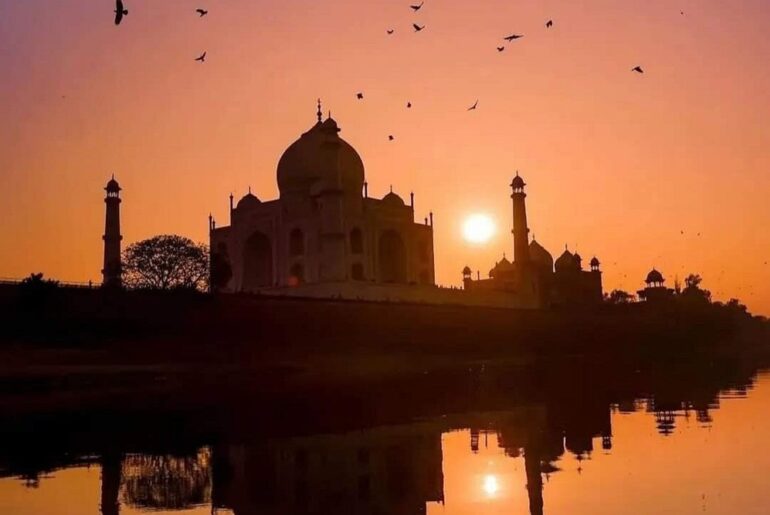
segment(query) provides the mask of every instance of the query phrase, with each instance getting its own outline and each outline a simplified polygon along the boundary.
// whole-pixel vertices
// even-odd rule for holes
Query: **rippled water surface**
[[[282,513],[461,514],[646,514],[677,513],[755,514],[770,512],[770,416],[770,375],[763,373],[738,380],[680,384],[672,377],[653,394],[627,398],[602,395],[597,399],[558,393],[533,402],[518,402],[504,409],[472,411],[437,416],[411,417],[408,421],[337,431],[314,431],[312,426],[249,438],[249,432],[215,432],[194,445],[184,441],[185,425],[160,431],[147,447],[122,440],[85,454],[70,438],[41,442],[33,447],[8,441],[3,442],[0,487],[0,513],[22,515],[166,513],[277,514]]]

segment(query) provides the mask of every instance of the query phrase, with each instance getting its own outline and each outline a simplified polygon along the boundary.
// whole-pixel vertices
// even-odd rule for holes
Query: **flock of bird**
[[[128,15],[129,11],[124,6],[123,0],[116,0],[115,15],[114,21],[115,25],[120,25],[124,17]],[[522,34],[514,34],[516,33],[501,38],[509,44],[525,36]],[[424,0],[417,4],[409,5],[414,14],[418,12],[424,7]],[[426,25],[420,25],[416,22],[412,24],[415,34],[425,30]],[[202,8],[198,8],[194,11],[202,18],[208,14],[208,10]],[[205,62],[207,53],[205,51],[193,60],[201,63]],[[638,74],[644,74],[644,69],[638,65],[631,68],[631,71]],[[478,98],[471,106],[467,108],[467,111],[473,111],[477,109],[479,104]],[[551,29],[554,25],[553,19],[548,19],[545,24],[545,29]],[[355,94],[357,100],[364,100],[364,94],[360,91]],[[388,28],[385,32],[389,35],[393,35],[396,29]],[[498,52],[503,52],[506,48],[504,45],[495,47]],[[411,101],[407,101],[406,108],[411,110],[412,106]],[[387,136],[389,141],[394,141],[395,137],[392,134]],[[681,229],[680,234],[684,235],[685,231]],[[698,232],[696,236],[700,237],[702,233]],[[684,11],[680,11],[680,15],[684,15]],[[769,264],[766,260],[765,265]]]
[[[116,6],[114,11],[115,15],[114,21],[115,25],[120,25],[124,17],[128,15],[129,11],[124,6],[123,0],[116,0]],[[201,19],[208,14],[208,10],[201,8],[197,8],[195,11]],[[193,60],[200,62],[205,62],[206,52],[204,52]]]
[[[123,0],[116,0],[115,16],[114,25],[119,25],[128,12],[124,5]],[[511,43],[523,37],[523,34],[511,34],[502,38],[506,42]],[[418,4],[414,4],[409,6],[415,14],[422,9],[424,5],[424,0]],[[424,25],[420,25],[416,22],[412,24],[415,33],[420,32],[427,27]],[[208,11],[199,7],[195,12],[201,17],[206,16]],[[630,70],[639,74],[645,73],[642,67],[637,65]],[[193,60],[203,63],[206,57],[205,51]],[[467,108],[467,111],[473,111],[478,109],[478,98],[471,106]],[[549,19],[545,24],[546,29],[551,29],[554,25],[553,19]],[[364,100],[363,92],[358,91],[355,96],[359,100]],[[386,31],[389,36],[395,33],[395,29],[390,28]],[[504,51],[506,46],[496,46],[498,52]],[[393,135],[389,135],[388,140],[392,141],[395,139]],[[406,108],[412,108],[411,102],[407,102]],[[681,15],[685,14],[682,10]]]

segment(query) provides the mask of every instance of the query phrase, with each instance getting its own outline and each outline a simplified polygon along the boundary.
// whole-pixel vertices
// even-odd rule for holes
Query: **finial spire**
[[[390,188],[390,193],[393,193],[393,188],[391,183]]]
[[[248,192],[249,194],[253,193],[251,191],[251,187],[249,184],[248,188]]]
[[[322,99],[318,98],[317,103],[317,118],[318,122],[321,122],[322,120],[322,115],[321,100]]]

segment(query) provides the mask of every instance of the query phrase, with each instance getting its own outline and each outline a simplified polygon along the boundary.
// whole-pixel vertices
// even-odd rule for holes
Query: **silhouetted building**
[[[212,258],[228,263],[232,273],[226,284],[218,285],[221,292],[254,292],[301,287],[310,292],[324,291],[322,285],[348,283],[346,291],[358,295],[355,285],[434,285],[434,264],[432,214],[430,224],[414,223],[414,195],[410,196],[409,206],[392,190],[381,199],[369,198],[363,163],[355,149],[339,136],[340,130],[332,117],[323,120],[319,101],[316,123],[285,151],[278,162],[277,179],[280,195],[278,199],[263,202],[250,191],[234,206],[230,197],[230,225],[221,228],[210,222],[210,239]]]
[[[566,250],[555,263],[550,253],[533,238],[530,243],[525,201],[524,182],[518,171],[511,184],[512,191],[514,255],[512,263],[505,256],[489,271],[489,278],[473,280],[470,268],[466,266],[463,270],[464,289],[468,291],[504,291],[518,298],[521,305],[531,307],[545,307],[553,305],[580,305],[601,303],[603,295],[601,277],[600,264],[596,256],[590,261],[590,270],[583,270],[581,257]]]
[[[408,515],[426,513],[426,503],[444,501],[442,461],[441,428],[430,424],[394,426],[338,435],[332,434],[271,441],[255,445],[225,445],[215,447],[213,467],[213,506],[231,509],[235,515],[300,513],[313,514],[339,513]]]
[[[645,301],[655,303],[668,301],[673,298],[674,290],[670,288],[664,287],[665,279],[661,272],[653,268],[648,274],[645,280],[646,287],[643,289],[637,292],[639,298]]]
[[[108,287],[119,287],[122,285],[121,244],[122,237],[120,233],[120,193],[121,189],[113,174],[111,179],[107,184],[105,188],[106,193],[105,202],[106,206],[105,229],[103,238],[104,244],[104,253],[102,274],[103,276],[103,286]]]

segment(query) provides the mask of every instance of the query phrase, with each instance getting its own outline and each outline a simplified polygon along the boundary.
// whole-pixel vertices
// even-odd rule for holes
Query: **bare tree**
[[[175,235],[160,235],[152,238],[134,243],[127,247],[123,254],[123,281],[127,287],[137,289],[147,289],[166,290],[177,289],[206,290],[208,283],[209,266],[207,245],[193,243],[190,239]]]

